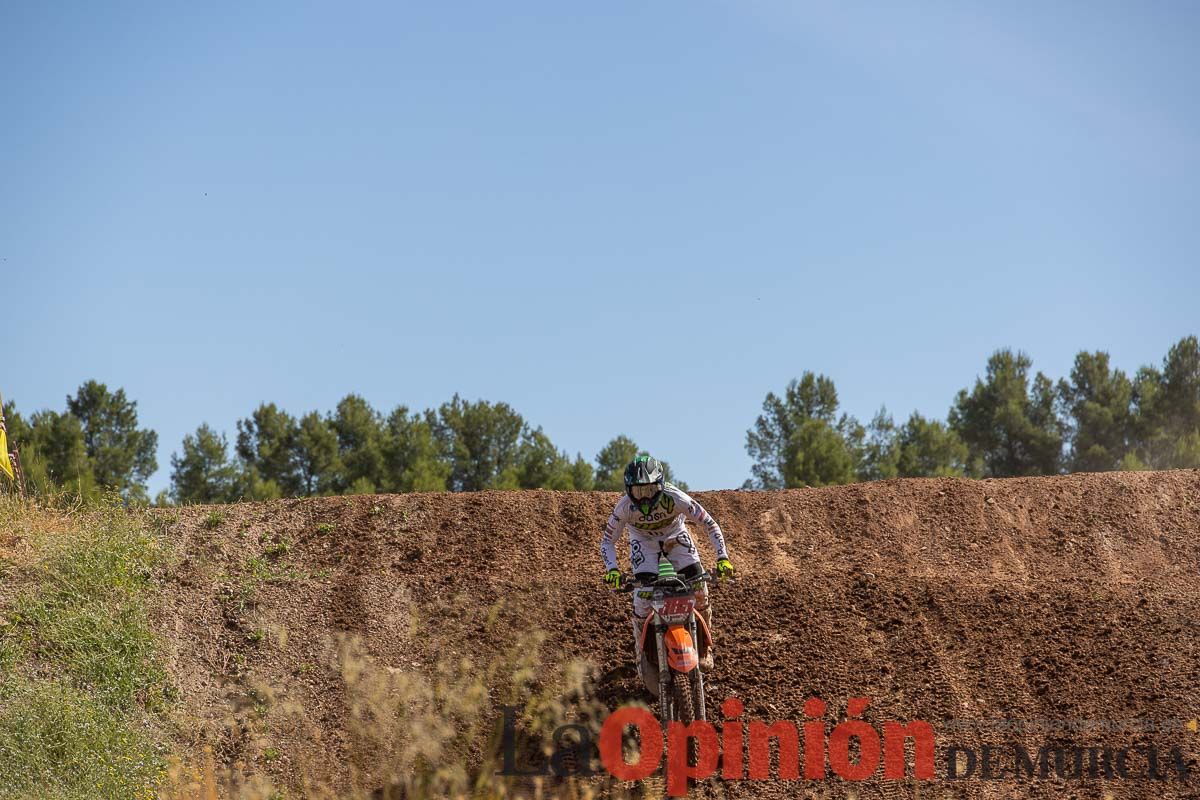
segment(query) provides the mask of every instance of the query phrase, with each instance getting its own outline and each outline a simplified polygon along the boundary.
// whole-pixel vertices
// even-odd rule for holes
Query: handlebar
[[[654,587],[659,588],[690,588],[693,583],[716,583],[716,579],[708,572],[704,572],[692,578],[685,578],[681,575],[677,574],[669,576],[655,576],[650,580],[639,580],[636,575],[622,574],[622,588],[609,591],[616,593],[631,593],[637,589]]]

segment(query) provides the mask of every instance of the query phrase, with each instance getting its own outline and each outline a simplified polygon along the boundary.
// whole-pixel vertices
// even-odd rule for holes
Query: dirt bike
[[[642,655],[639,671],[648,690],[659,697],[661,722],[678,721],[684,723],[706,719],[704,676],[699,667],[700,656],[712,643],[711,634],[701,615],[695,612],[695,583],[712,583],[713,577],[706,572],[689,579],[681,577],[665,559],[660,562],[658,577],[642,583],[633,576],[623,576],[624,593],[640,592],[639,597],[650,601],[651,611],[642,627],[638,648]]]

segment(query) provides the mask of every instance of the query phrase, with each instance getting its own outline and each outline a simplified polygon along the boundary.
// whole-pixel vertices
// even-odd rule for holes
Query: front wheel
[[[700,677],[698,668],[686,673],[682,673],[671,670],[669,676],[671,681],[670,686],[669,700],[671,707],[671,719],[685,725],[704,718],[704,709],[697,704],[702,702],[702,694],[697,692]],[[697,765],[699,760],[699,744],[693,737],[687,737],[686,763],[690,767]],[[669,774],[670,767],[668,763],[667,769]]]
[[[696,712],[695,701],[695,693],[693,689],[693,672],[687,674],[671,671],[671,703],[673,707],[673,719],[686,725],[699,718]]]

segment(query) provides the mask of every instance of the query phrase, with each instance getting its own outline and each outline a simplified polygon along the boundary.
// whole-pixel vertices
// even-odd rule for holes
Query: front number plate
[[[688,614],[694,608],[694,599],[690,598],[669,598],[664,601],[663,608],[661,613],[665,616],[679,616]]]

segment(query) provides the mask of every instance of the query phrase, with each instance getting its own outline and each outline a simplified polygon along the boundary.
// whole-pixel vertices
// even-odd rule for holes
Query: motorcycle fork
[[[655,640],[659,671],[659,698],[664,709],[668,709],[665,722],[675,719],[677,715],[677,710],[673,708],[673,696],[670,690],[672,677],[665,650],[664,637],[666,626],[664,622],[656,618],[654,624]]]
[[[704,676],[702,671],[698,666],[692,671],[695,675],[695,700],[696,706],[699,710],[697,717],[700,720],[707,720],[704,684]],[[689,626],[691,635],[698,649],[700,642],[697,633],[697,615],[694,611],[689,620]],[[690,674],[687,676],[680,676],[691,680]]]

